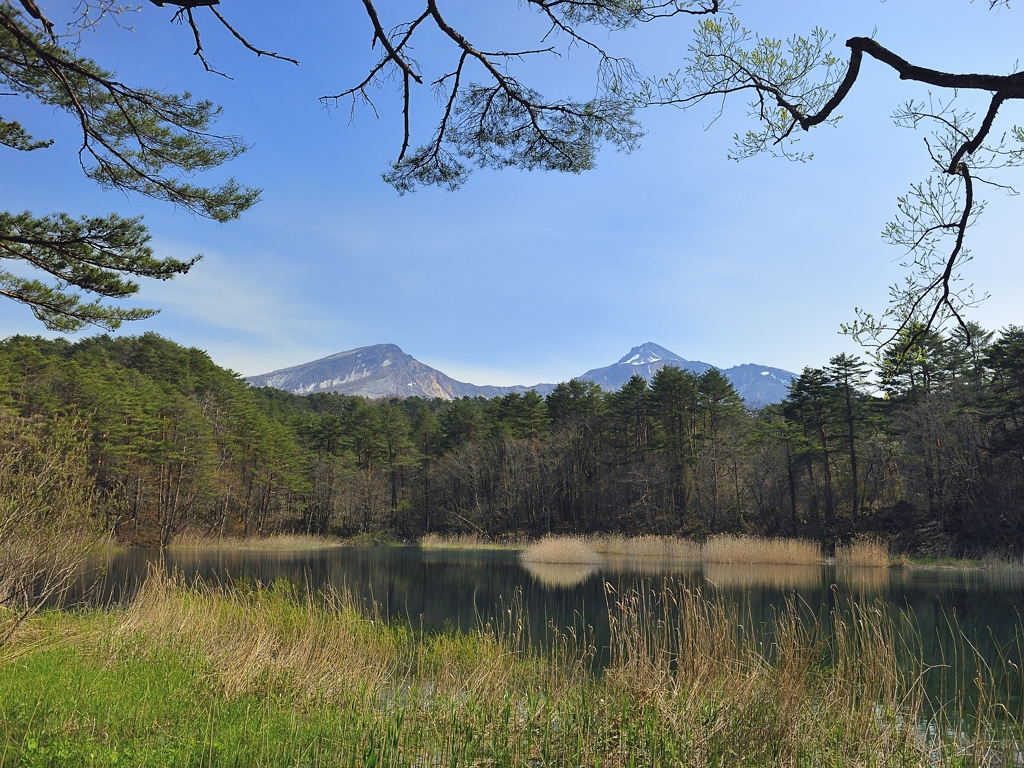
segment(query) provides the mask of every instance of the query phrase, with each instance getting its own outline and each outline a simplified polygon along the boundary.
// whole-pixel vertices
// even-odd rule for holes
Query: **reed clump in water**
[[[803,565],[817,565],[822,563],[822,556],[820,547],[817,543],[801,539],[766,538],[722,534],[708,539],[702,548],[702,557],[705,562],[717,563]]]
[[[819,545],[808,540],[725,535],[710,538],[702,544],[694,540],[663,536],[630,537],[619,535],[605,535],[589,537],[573,536],[548,536],[528,547],[522,556],[524,561],[559,563],[599,563],[601,554],[616,557],[640,559],[656,559],[664,561],[748,564],[819,565],[823,562]]]
[[[524,562],[529,563],[596,565],[602,562],[601,556],[591,547],[585,538],[573,536],[548,536],[532,544],[522,553],[521,557]]]
[[[857,539],[847,544],[837,545],[835,552],[836,564],[840,566],[863,567],[888,567],[892,564],[892,560],[887,543],[878,539]]]
[[[237,550],[252,551],[300,551],[326,549],[344,546],[348,543],[344,540],[334,537],[299,534],[276,534],[243,538],[230,537],[208,536],[193,532],[187,531],[175,537],[169,547],[171,549],[189,549],[213,551],[218,550],[233,551]]]
[[[635,537],[620,535],[593,536],[586,542],[595,552],[628,558],[657,558],[661,559],[697,562],[701,560],[701,544],[692,540],[675,537],[646,535]]]

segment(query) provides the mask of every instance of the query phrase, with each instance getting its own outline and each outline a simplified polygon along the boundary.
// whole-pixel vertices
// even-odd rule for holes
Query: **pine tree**
[[[129,87],[96,63],[77,54],[74,46],[64,46],[34,2],[22,0],[24,11],[5,1],[0,4],[0,90],[27,98],[68,116],[79,126],[81,139],[79,155],[86,175],[104,188],[143,194],[219,222],[232,221],[258,201],[260,191],[244,187],[231,178],[215,188],[198,186],[186,180],[188,175],[218,167],[247,149],[237,137],[215,135],[211,129],[221,110],[212,103],[152,89]],[[90,324],[112,329],[126,321],[150,317],[154,310],[121,307],[103,301],[123,299],[138,292],[137,277],[165,280],[187,272],[200,257],[181,259],[155,256],[141,219],[116,215],[75,217],[66,213],[44,214],[0,212],[0,259],[18,265],[13,272],[0,267],[0,295],[27,305],[47,329],[70,333]],[[34,139],[18,122],[0,118],[0,145],[22,152],[44,151],[53,141]],[[39,273],[35,278],[20,274],[27,267]]]

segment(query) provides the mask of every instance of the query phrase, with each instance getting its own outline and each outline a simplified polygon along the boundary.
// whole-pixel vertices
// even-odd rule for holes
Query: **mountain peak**
[[[496,397],[514,392],[521,393],[528,390],[525,386],[502,387],[478,386],[457,381],[443,373],[418,361],[395,344],[378,344],[341,352],[304,364],[248,378],[249,383],[255,386],[270,386],[302,395],[320,392],[337,392],[374,399],[380,398],[417,396],[431,398],[455,399],[465,396]],[[549,392],[553,386],[540,384],[534,387],[542,394]]]
[[[414,395],[428,398],[493,397],[535,389],[540,395],[548,394],[554,387],[550,384],[504,387],[478,386],[457,381],[418,361],[394,344],[377,344],[341,352],[304,364],[248,378],[253,386],[271,386],[299,394],[335,392],[372,398],[406,397]],[[652,341],[633,348],[615,364],[591,370],[576,379],[595,382],[605,391],[617,391],[635,374],[651,382],[657,372],[667,365],[675,366],[699,375],[714,367],[708,363],[687,360]],[[783,370],[755,364],[744,364],[722,371],[748,405],[754,407],[780,401],[784,398],[795,375]]]
[[[687,361],[669,350],[652,342],[647,342],[639,346],[632,348],[629,353],[619,360],[618,364],[641,366],[656,363],[661,361],[686,363]]]
[[[689,371],[699,375],[713,366],[699,361],[689,361],[669,350],[652,342],[647,342],[631,349],[629,353],[620,359],[616,364],[588,371],[577,378],[580,380],[593,381],[607,391],[615,391],[625,384],[632,376],[638,375],[650,382],[657,371],[669,364]]]

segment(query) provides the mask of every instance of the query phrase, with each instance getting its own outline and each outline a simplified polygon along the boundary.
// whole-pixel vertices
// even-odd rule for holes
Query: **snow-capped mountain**
[[[656,372],[667,365],[675,366],[699,375],[716,366],[700,361],[690,361],[652,342],[633,348],[614,365],[591,370],[581,375],[577,379],[595,382],[608,391],[614,391],[620,388],[634,375],[640,375],[650,383]],[[795,375],[785,370],[753,364],[745,364],[726,369],[720,369],[733,385],[748,407],[757,407],[782,401],[788,393],[790,384]]]
[[[318,392],[337,392],[369,398],[406,397],[414,395],[427,398],[455,399],[465,396],[497,397],[514,392],[523,393],[532,387],[516,386],[510,387],[478,386],[457,381],[443,373],[418,361],[393,344],[380,344],[346,351],[304,364],[247,378],[253,386],[269,386],[302,395]],[[552,389],[552,385],[537,385],[538,393],[545,394]]]
[[[648,342],[640,346],[633,348],[615,364],[601,368],[593,369],[577,377],[578,380],[591,381],[598,384],[607,391],[614,391],[620,388],[634,375],[639,375],[650,382],[656,372],[667,365],[671,365],[700,374],[714,366],[700,361],[689,361],[670,351],[652,342]]]
[[[534,390],[545,396],[555,387],[551,383],[529,386],[481,386],[460,382],[418,361],[393,344],[380,344],[347,351],[304,364],[247,378],[253,386],[270,386],[302,395],[320,392],[336,392],[372,398],[420,396],[428,398],[493,397]],[[634,375],[639,375],[650,382],[658,370],[670,364],[699,375],[715,366],[701,361],[689,361],[651,341],[632,349],[615,364],[587,371],[576,379],[595,382],[607,391],[616,391]],[[795,374],[781,369],[749,364],[721,370],[750,408],[782,401]]]

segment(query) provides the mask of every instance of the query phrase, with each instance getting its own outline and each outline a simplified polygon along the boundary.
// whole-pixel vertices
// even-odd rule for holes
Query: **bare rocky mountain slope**
[[[541,395],[553,389],[552,385],[539,384],[534,387],[518,386],[507,387],[481,386],[460,382],[418,361],[393,344],[380,344],[342,352],[311,362],[248,378],[248,382],[256,386],[269,386],[304,395],[319,392],[335,392],[372,398],[419,396],[429,398],[457,399],[465,396],[490,398],[515,392],[520,393],[536,388]]]

